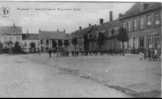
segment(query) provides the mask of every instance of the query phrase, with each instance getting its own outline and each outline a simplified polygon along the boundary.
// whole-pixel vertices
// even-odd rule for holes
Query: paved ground
[[[90,56],[70,57],[54,57],[51,59],[49,59],[47,54],[42,54],[41,56],[37,55],[32,55],[22,56],[34,62],[35,62],[48,65],[52,67],[58,67],[58,68],[74,75],[78,75],[79,76],[87,79],[91,79],[91,80],[105,85],[125,93],[131,95],[135,97],[156,97],[160,96],[161,80],[161,67],[160,62],[151,62],[147,60],[140,60],[138,55],[134,55],[118,56],[120,55],[113,56],[109,55],[99,56]]]
[[[125,94],[112,88],[107,87],[99,83],[95,82],[91,80],[81,78],[77,76],[74,76],[70,74],[66,73],[66,71],[62,70],[60,70],[54,66],[51,66],[45,63],[48,61],[40,61],[40,59],[47,60],[51,61],[44,56],[32,55],[23,56],[19,55],[11,55],[13,56],[7,55],[0,55],[0,97],[127,97],[129,96]],[[36,60],[33,59],[37,59],[41,62],[31,62]],[[32,61],[30,60],[25,59],[24,57],[26,57],[32,59]]]

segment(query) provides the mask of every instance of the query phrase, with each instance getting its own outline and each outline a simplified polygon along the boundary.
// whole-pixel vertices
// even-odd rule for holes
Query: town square
[[[52,3],[44,2],[0,2],[0,62],[0,97],[136,97],[161,97],[161,38],[162,34],[161,31],[162,27],[161,23],[162,13],[162,4],[159,2],[103,2],[98,3],[94,2],[50,2]]]

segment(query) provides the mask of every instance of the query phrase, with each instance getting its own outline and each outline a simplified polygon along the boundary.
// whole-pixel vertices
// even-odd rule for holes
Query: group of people
[[[156,49],[155,49],[151,48],[153,49],[148,49],[148,57],[149,59],[154,61],[160,59],[161,55],[160,57],[161,53],[160,50]]]
[[[78,48],[74,47],[76,48],[69,49],[68,47],[58,47],[58,48],[56,47],[54,48],[48,48],[47,51],[49,55],[50,59],[52,56],[52,55],[61,56],[74,56],[83,55],[87,55],[91,54],[92,56],[92,54],[96,55],[98,53],[96,52],[83,51]],[[149,58],[148,59],[153,61],[160,60],[161,58],[161,51],[162,50],[153,48],[151,49],[146,49],[142,52],[140,52],[141,58],[139,59],[145,59]]]
[[[154,48],[151,48],[144,50],[144,52],[140,52],[141,58],[139,59],[147,59],[148,57],[149,60],[156,61],[161,59],[161,50],[159,49]]]
[[[51,55],[62,56],[70,56],[68,55],[74,56],[78,56],[79,52],[79,50],[76,46],[75,48],[70,47],[72,48],[66,47],[56,47],[54,48],[47,48],[47,52],[48,52],[50,58],[53,56]]]

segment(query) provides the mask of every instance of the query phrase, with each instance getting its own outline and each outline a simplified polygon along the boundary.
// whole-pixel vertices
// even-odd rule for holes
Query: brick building
[[[89,24],[89,26],[85,28],[82,29],[81,25],[78,30],[72,33],[73,37],[77,37],[79,42],[80,42],[82,43],[78,46],[81,46],[82,50],[95,51],[104,51],[115,50],[119,50],[121,49],[121,45],[119,41],[117,40],[118,30],[120,26],[120,23],[118,19],[114,20],[113,19],[113,13],[111,10],[109,13],[110,17],[108,18],[110,18],[108,22],[104,22],[104,19],[100,18],[99,20],[99,24],[97,26],[96,24],[94,25]],[[103,43],[99,44],[98,41],[100,33],[101,34],[105,37],[102,39],[104,39]],[[84,39],[85,41],[84,36],[87,35],[87,40],[88,44],[86,46],[84,43]]]
[[[121,49],[121,43],[117,40],[117,36],[119,32],[120,24],[119,20],[117,19],[115,20],[111,20],[108,22],[102,24],[97,27],[99,32],[103,32],[105,37],[106,37],[103,44],[102,49],[103,50],[107,51],[114,50],[115,51],[116,49],[116,51]],[[112,19],[111,16],[110,19]]]
[[[131,49],[140,49],[156,48],[160,49],[161,47],[161,42],[160,44],[161,38],[160,34],[161,35],[162,34],[161,29],[161,20],[162,14],[161,16],[162,7],[161,3],[137,3],[125,13],[122,16],[121,14],[119,19],[123,27],[127,29],[129,37],[129,40],[126,45],[126,48]]]

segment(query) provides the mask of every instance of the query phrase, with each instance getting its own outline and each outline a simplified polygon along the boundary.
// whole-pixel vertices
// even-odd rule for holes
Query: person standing
[[[159,57],[156,56],[158,56],[158,52],[157,49],[154,49],[154,56],[153,60],[155,60]]]
[[[53,57],[52,56],[52,50],[49,48],[48,50],[49,58]]]

